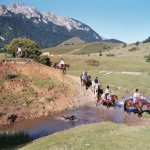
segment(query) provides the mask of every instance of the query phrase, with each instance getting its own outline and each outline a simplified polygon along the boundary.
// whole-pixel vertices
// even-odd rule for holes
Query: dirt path
[[[84,48],[84,45],[82,48],[76,49],[65,54],[72,54],[76,52],[78,52]]]
[[[80,80],[80,78],[78,77],[67,75],[69,77],[76,83],[73,85],[75,90],[76,90],[76,97],[75,95],[74,100],[77,104],[78,103],[79,106],[89,105],[91,106],[95,106],[96,102],[96,99],[94,98],[94,94],[93,94],[91,89],[89,88],[90,89],[86,90],[85,86],[82,86]]]

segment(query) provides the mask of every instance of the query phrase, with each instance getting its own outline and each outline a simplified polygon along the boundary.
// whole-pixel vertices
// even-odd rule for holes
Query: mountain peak
[[[11,14],[9,12],[16,14],[22,14],[26,16],[26,18],[30,19],[31,18],[33,17],[40,18],[41,14],[36,8],[26,6],[24,3],[13,3],[9,6],[4,5],[0,5],[0,15],[3,16],[11,16]]]
[[[15,8],[23,6],[27,6],[23,3],[12,3],[10,6]]]

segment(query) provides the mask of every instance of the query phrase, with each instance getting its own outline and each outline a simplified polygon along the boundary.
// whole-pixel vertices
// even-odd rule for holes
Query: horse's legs
[[[64,74],[66,74],[66,68],[63,69]]]
[[[108,109],[109,104],[109,100],[106,100],[107,108]]]
[[[136,103],[135,106],[138,110],[138,116],[141,117],[142,117],[142,112],[143,112],[142,108],[140,108]]]

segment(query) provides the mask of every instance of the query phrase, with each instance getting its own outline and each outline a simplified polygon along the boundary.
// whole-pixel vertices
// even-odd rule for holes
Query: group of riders
[[[83,85],[87,84],[85,83],[89,81],[90,82],[92,83],[88,85],[90,86],[91,84],[92,86],[92,91],[94,92],[95,98],[96,96],[99,100],[99,93],[101,94],[101,98],[106,102],[112,99],[112,93],[110,89],[110,88],[109,84],[104,91],[103,93],[103,91],[100,87],[100,85],[98,77],[97,77],[93,80],[91,82],[91,77],[88,72],[87,70],[84,70],[81,76],[81,84]],[[131,99],[132,99],[132,103],[133,105],[136,104],[137,100],[140,98],[139,89],[136,89]],[[58,64],[58,65],[61,69],[65,64],[64,60],[63,59],[62,57],[60,61]],[[118,101],[118,96],[117,99]]]
[[[101,89],[101,85],[99,84],[99,80],[97,76],[94,80],[91,80],[91,76],[89,74],[87,70],[84,70],[80,77],[81,81],[81,85],[85,85],[87,91],[92,84],[92,91],[93,91],[95,96],[97,99],[96,107],[97,106],[98,106],[100,101],[103,105],[105,104],[107,105],[107,109],[110,105],[113,105],[115,107],[117,106],[115,105],[119,100],[117,95],[113,95],[112,91],[110,90],[110,86],[108,85],[105,90]],[[125,99],[124,106],[124,111],[127,112],[129,107],[135,107],[138,111],[140,117],[141,114],[143,105],[146,105],[150,112],[150,102],[146,101],[146,100],[141,98],[139,93],[139,89],[136,89],[132,96],[133,97],[126,100]],[[66,65],[68,65],[69,64],[65,64],[63,58],[61,58],[60,62],[57,63],[59,69],[64,69],[64,71],[65,73]],[[56,67],[56,62],[54,66]]]
[[[100,88],[100,86],[99,81],[97,76],[95,79],[91,81],[92,85],[92,90],[94,93],[95,97],[99,98],[98,97],[98,95]],[[103,93],[101,97],[102,97],[103,100],[108,101],[106,100],[111,100],[111,95],[112,93],[110,89],[110,88],[109,84],[104,91],[104,94],[102,90],[102,94]],[[140,98],[139,89],[136,89],[134,93],[133,92],[132,101],[133,99],[132,103],[133,105],[137,103],[135,102]],[[83,86],[84,81],[86,81],[88,76],[89,76],[89,74],[86,69],[84,72],[83,70],[82,77],[83,83],[81,83]]]

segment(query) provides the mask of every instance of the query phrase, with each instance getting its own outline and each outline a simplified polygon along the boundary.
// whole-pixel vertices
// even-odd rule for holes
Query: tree
[[[137,47],[139,45],[139,41],[138,40],[135,44]]]
[[[6,48],[7,52],[13,54],[16,50],[17,52],[18,47],[19,47],[29,55],[26,56],[30,58],[34,57],[34,55],[38,56],[42,53],[39,51],[39,47],[38,45],[35,41],[25,38],[17,38],[13,39],[10,43],[5,46],[5,50]]]
[[[127,47],[127,45],[128,44],[124,43],[123,48]]]
[[[38,44],[36,42],[26,38],[17,38],[13,39],[10,43],[5,46],[5,48],[9,54],[10,52],[15,58],[14,52],[15,54],[15,50],[16,52],[19,46],[21,49],[22,50],[26,52],[28,54],[26,55],[25,56],[25,57],[33,59],[38,62],[46,65],[51,66],[51,62],[49,58],[48,57],[40,56],[41,54],[40,50],[39,52]]]
[[[150,42],[150,37],[147,38],[147,39],[143,41],[143,43],[147,43]]]
[[[102,51],[100,51],[99,54],[99,56],[102,56]]]

